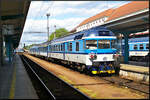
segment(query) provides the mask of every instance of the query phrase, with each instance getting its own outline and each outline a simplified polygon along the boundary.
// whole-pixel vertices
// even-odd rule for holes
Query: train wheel
[[[84,72],[86,67],[86,65],[81,65],[80,72]]]

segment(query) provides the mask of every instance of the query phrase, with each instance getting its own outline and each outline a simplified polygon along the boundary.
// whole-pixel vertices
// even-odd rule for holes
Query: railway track
[[[90,99],[90,98],[72,86],[59,78],[52,73],[44,69],[37,64],[26,57],[22,55],[20,56],[30,77],[31,77],[31,80],[34,80],[33,85],[35,85],[35,87],[37,91],[37,93],[40,99],[70,99]]]
[[[126,87],[140,92],[147,94],[149,94],[149,84],[144,83],[140,82],[142,83],[138,82],[136,82],[132,80],[123,78],[116,76],[113,76],[109,77],[99,77],[102,79],[110,82],[114,84],[118,84],[117,85]]]

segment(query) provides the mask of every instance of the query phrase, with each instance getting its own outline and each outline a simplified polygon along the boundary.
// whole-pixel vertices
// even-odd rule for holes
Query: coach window
[[[55,46],[55,52],[56,50],[56,44]]]
[[[72,51],[72,43],[69,43],[69,51]]]
[[[57,51],[57,46],[56,44],[55,51]]]
[[[59,51],[61,51],[61,45],[59,45]]]
[[[146,49],[149,49],[149,44],[146,44]]]
[[[63,51],[63,44],[61,44],[61,51]]]
[[[137,50],[137,45],[134,45],[134,50]]]
[[[97,40],[86,40],[86,49],[97,49]]]
[[[79,42],[76,42],[76,51],[79,51]]]
[[[140,43],[140,50],[142,50],[144,48],[142,43],[141,45]]]
[[[69,52],[69,43],[67,43],[67,48]]]
[[[110,48],[110,40],[99,40],[98,43],[98,48],[101,49],[106,49]]]
[[[51,45],[51,51],[53,51],[53,45]]]

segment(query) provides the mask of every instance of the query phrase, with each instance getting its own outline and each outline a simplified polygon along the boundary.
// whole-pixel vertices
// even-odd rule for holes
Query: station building
[[[116,8],[111,8],[102,12],[99,13],[87,19],[86,19],[82,22],[76,27],[72,30],[70,32],[72,33],[79,32],[83,30],[85,30],[99,26],[103,26],[109,29],[113,32],[114,32],[118,39],[117,38],[117,42],[120,44],[117,47],[119,52],[120,50],[121,52],[121,38],[119,37],[124,37],[125,39],[124,44],[125,42],[125,55],[123,59],[121,60],[125,63],[128,63],[129,51],[128,36],[129,38],[130,34],[134,34],[138,32],[144,32],[148,31],[149,34],[149,1],[130,1],[132,2],[123,5]]]
[[[117,8],[111,8],[102,12],[99,13],[87,19],[86,19],[82,22],[76,27],[72,30],[70,31],[73,32],[77,32],[88,29],[98,26],[100,26],[108,22],[114,22],[112,21],[117,20],[128,17],[128,16],[133,15],[139,14],[146,11],[149,11],[149,2],[145,1],[133,1],[129,3],[124,5]],[[144,20],[146,20],[145,18]]]

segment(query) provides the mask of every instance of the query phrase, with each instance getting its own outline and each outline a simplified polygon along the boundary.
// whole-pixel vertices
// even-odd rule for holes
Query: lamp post
[[[55,30],[54,35],[54,40],[56,37],[56,25],[54,25]]]
[[[47,18],[47,31],[48,39],[49,39],[49,18],[50,14],[48,13],[46,14]],[[47,41],[48,41],[48,40],[47,40]]]

